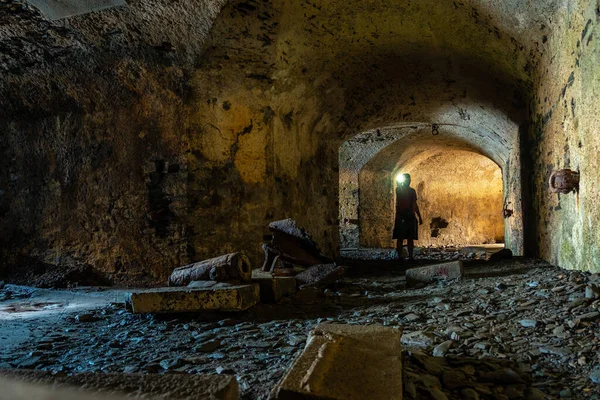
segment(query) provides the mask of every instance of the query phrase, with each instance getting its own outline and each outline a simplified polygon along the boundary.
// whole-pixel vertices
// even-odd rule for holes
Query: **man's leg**
[[[413,258],[414,246],[414,241],[412,238],[408,238],[410,239],[407,239],[407,243],[409,258],[411,261],[415,259]]]

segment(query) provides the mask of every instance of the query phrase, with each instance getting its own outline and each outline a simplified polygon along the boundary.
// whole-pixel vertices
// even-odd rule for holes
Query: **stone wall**
[[[511,129],[526,126],[533,72],[545,46],[559,48],[562,34],[548,36],[548,29],[537,29],[563,10],[551,0],[535,2],[471,0],[462,2],[427,0],[416,2],[318,0],[306,3],[288,0],[261,2],[252,0],[176,2],[161,0],[132,0],[127,6],[49,23],[23,2],[12,0],[0,4],[2,50],[0,56],[0,156],[0,257],[3,269],[25,268],[27,263],[86,263],[108,273],[115,279],[163,281],[173,266],[233,250],[246,250],[255,264],[261,261],[260,246],[269,221],[290,216],[307,228],[330,256],[338,251],[338,151],[343,142],[361,132],[395,124],[455,125],[478,141],[494,141],[493,150],[499,156],[504,148],[518,149],[514,135],[505,135],[506,120]],[[595,20],[582,42],[582,78],[577,72],[570,90],[594,78],[595,39],[588,42]],[[543,60],[552,71],[550,77],[538,76],[537,98],[544,98],[542,82],[559,81],[569,64],[567,51],[550,66],[550,53]],[[506,160],[512,166],[511,195],[518,202],[520,163],[514,150]],[[584,94],[574,110],[587,115],[580,127],[593,125],[592,96]],[[595,206],[583,199],[585,214],[577,223],[580,228]],[[570,18],[584,29],[586,22],[573,13]],[[544,155],[554,139],[535,150]],[[559,102],[560,91],[552,91],[553,102]],[[587,187],[581,194],[594,195]],[[593,164],[584,175],[589,179]]]
[[[600,126],[600,106],[598,102],[600,86],[600,4],[596,0],[567,2],[563,5],[547,38],[547,49],[536,70],[535,97],[530,108],[535,118],[527,140],[532,152],[527,157],[532,160],[531,168],[534,172],[528,181],[534,190],[534,212],[530,213],[534,230],[531,234],[539,239],[536,244],[542,257],[565,268],[600,271],[600,188],[598,184],[600,141],[598,130]],[[581,185],[578,193],[564,194],[551,194],[548,189],[548,181],[551,171],[565,168],[581,172]]]

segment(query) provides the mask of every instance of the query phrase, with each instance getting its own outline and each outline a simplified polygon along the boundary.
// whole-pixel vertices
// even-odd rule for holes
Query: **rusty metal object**
[[[503,209],[503,216],[505,219],[510,217],[513,216],[515,210],[507,208],[513,203],[511,202],[505,202]]]
[[[269,230],[274,234],[271,243],[263,245],[265,252],[265,262],[263,265],[263,271],[273,271],[275,264],[275,257],[278,256],[281,262],[305,267],[320,264],[329,263],[332,261],[321,254],[320,250],[317,245],[307,233],[305,230],[297,227],[296,222],[291,219],[276,221],[269,224]]]
[[[345,269],[343,266],[339,266],[335,264],[322,264],[320,265],[315,265],[296,275],[296,280],[300,288],[312,286],[326,286],[342,278],[345,273]]]
[[[575,191],[579,191],[579,186],[580,176],[579,172],[574,171],[567,169],[553,171],[550,177],[549,182],[550,191],[553,193],[558,193],[567,194]]]
[[[250,262],[247,257],[238,252],[225,255],[193,264],[177,268],[173,271],[169,279],[169,286],[185,286],[194,281],[216,281],[220,282],[229,281],[243,281],[247,282],[251,281],[252,274],[252,270]]]

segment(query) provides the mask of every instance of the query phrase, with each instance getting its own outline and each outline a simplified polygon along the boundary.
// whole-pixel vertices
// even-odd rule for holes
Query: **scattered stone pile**
[[[417,351],[405,352],[403,378],[405,399],[468,400],[488,399],[493,400],[523,399],[534,400],[542,400],[546,398],[545,394],[539,389],[531,385],[531,378],[527,371],[523,371],[513,361],[488,358],[434,357]]]
[[[260,301],[279,301],[283,296],[294,293],[297,285],[301,289],[324,286],[343,278],[346,268],[337,265],[322,255],[317,246],[305,231],[297,227],[292,219],[270,223],[269,228],[273,233],[272,243],[265,246],[265,261],[262,271],[254,271],[260,275],[253,277],[254,272],[247,257],[240,253],[231,253],[174,269],[169,279],[169,287],[141,290],[130,293],[126,300],[127,308],[136,313],[173,313],[215,311],[242,311],[254,306]],[[279,276],[290,274],[297,278],[286,278]]]
[[[322,322],[328,321],[348,324],[398,326],[403,328],[402,344],[407,353],[404,395],[408,398],[413,392],[408,382],[412,381],[418,398],[425,399],[433,393],[434,398],[513,398],[536,399],[542,393],[553,398],[600,399],[600,380],[599,277],[593,274],[559,269],[541,262],[524,260],[506,260],[495,264],[465,265],[465,278],[434,283],[419,289],[407,289],[402,271],[346,277],[333,286],[300,291],[293,297],[283,297],[280,303],[261,304],[245,312],[233,314],[211,313],[189,316],[136,315],[127,313],[120,303],[91,313],[93,318],[77,316],[66,311],[61,318],[40,322],[31,318],[15,321],[11,328],[30,333],[31,340],[13,351],[0,355],[0,368],[24,368],[71,374],[83,372],[221,374],[237,375],[244,399],[266,399],[305,345],[309,332]],[[515,381],[491,382],[477,373],[503,371],[515,377]],[[408,373],[432,377],[425,383]],[[444,359],[427,362],[434,355]],[[521,390],[524,383],[529,389]]]

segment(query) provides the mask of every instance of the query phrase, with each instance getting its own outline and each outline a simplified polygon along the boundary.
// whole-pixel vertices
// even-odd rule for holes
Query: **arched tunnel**
[[[409,173],[413,178],[413,184],[422,200],[419,205],[427,223],[420,229],[419,244],[425,246],[447,245],[460,246],[494,243],[504,243],[506,235],[509,248],[516,254],[521,254],[523,246],[521,242],[522,221],[509,220],[505,226],[503,215],[504,205],[510,206],[510,192],[504,199],[502,169],[492,159],[458,138],[435,132],[441,128],[434,125],[432,135],[430,126],[426,128],[408,127],[409,133],[402,135],[401,131],[407,131],[399,127],[362,134],[361,138],[369,137],[365,147],[372,147],[374,142],[380,144],[389,131],[387,146],[377,152],[360,169],[353,171],[353,177],[358,184],[358,191],[351,191],[350,182],[340,179],[341,207],[341,236],[346,242],[341,247],[394,248],[391,235],[394,219],[394,188],[398,174]],[[347,171],[346,162],[340,154],[341,170]],[[351,214],[359,215],[354,224],[349,224]],[[358,246],[353,242],[352,233],[358,234]],[[356,156],[360,154],[354,148],[351,155]],[[349,145],[347,141],[343,147],[345,152]],[[358,137],[352,140],[357,145]],[[373,152],[371,148],[364,152]],[[506,171],[506,162],[502,164]]]
[[[121,395],[189,398],[192,388],[206,398],[481,399],[596,398],[599,392],[600,212],[599,165],[600,3],[595,0],[367,0],[89,0],[4,0],[0,8],[0,383],[17,391],[0,395],[15,399],[21,384],[36,398],[29,381],[75,386],[94,381],[88,390]],[[395,241],[400,208],[409,214],[410,234]],[[417,235],[415,258],[395,248]],[[397,176],[410,173],[412,192],[400,188]],[[410,207],[398,208],[403,195],[410,199]],[[159,391],[170,387],[189,388],[167,394]]]

